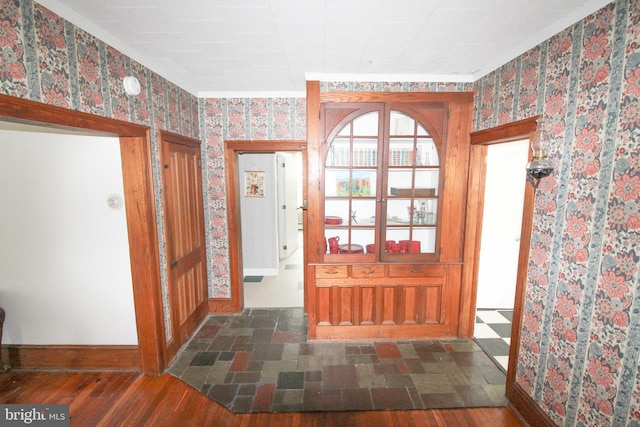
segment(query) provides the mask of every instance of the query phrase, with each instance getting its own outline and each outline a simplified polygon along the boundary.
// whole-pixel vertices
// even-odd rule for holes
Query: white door
[[[484,206],[478,278],[477,308],[506,309],[513,309],[518,262],[526,174],[525,167],[527,163],[529,140],[497,144],[488,146]]]
[[[298,178],[297,163],[295,157],[289,153],[276,154],[278,177],[278,223],[279,259],[287,259],[298,247],[298,222],[297,217],[298,199],[297,195],[298,187]]]

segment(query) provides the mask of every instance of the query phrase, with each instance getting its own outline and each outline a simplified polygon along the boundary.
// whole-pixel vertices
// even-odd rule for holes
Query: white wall
[[[276,166],[275,153],[246,153],[238,156],[238,168],[239,172],[242,243],[243,271],[244,275],[262,275],[277,276],[279,271],[278,237],[277,218]],[[265,171],[264,190],[264,197],[246,197],[244,185],[245,171]]]
[[[7,311],[2,344],[31,344],[128,345],[137,344],[137,338],[125,212],[124,206],[115,211],[106,204],[110,194],[124,195],[119,143],[117,138],[45,133],[41,128],[24,128],[4,123],[0,132],[0,292],[0,305]]]
[[[477,308],[504,308],[513,309],[514,303],[524,196],[526,181],[526,168],[529,142],[526,140],[492,145],[488,146],[486,182],[478,279]]]

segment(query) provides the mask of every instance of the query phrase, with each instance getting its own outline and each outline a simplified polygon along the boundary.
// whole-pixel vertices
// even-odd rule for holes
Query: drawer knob
[[[421,269],[414,269],[409,272],[413,273],[423,273],[423,270]]]
[[[365,274],[371,274],[375,273],[375,271],[370,269],[368,270],[363,270],[362,273]]]

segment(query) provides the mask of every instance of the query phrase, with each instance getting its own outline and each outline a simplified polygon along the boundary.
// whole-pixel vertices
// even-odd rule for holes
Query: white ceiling
[[[94,35],[186,90],[200,97],[304,95],[306,79],[342,81],[474,81],[612,1],[610,0],[38,0],[41,4]]]

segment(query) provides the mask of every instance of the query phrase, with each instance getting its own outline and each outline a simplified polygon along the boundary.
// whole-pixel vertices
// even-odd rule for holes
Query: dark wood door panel
[[[206,250],[204,230],[204,218],[201,175],[201,158],[199,141],[181,138],[163,133],[162,143],[163,163],[163,184],[166,219],[167,260],[169,269],[169,292],[171,308],[171,322],[174,345],[177,349],[187,341],[207,313],[207,289]]]

